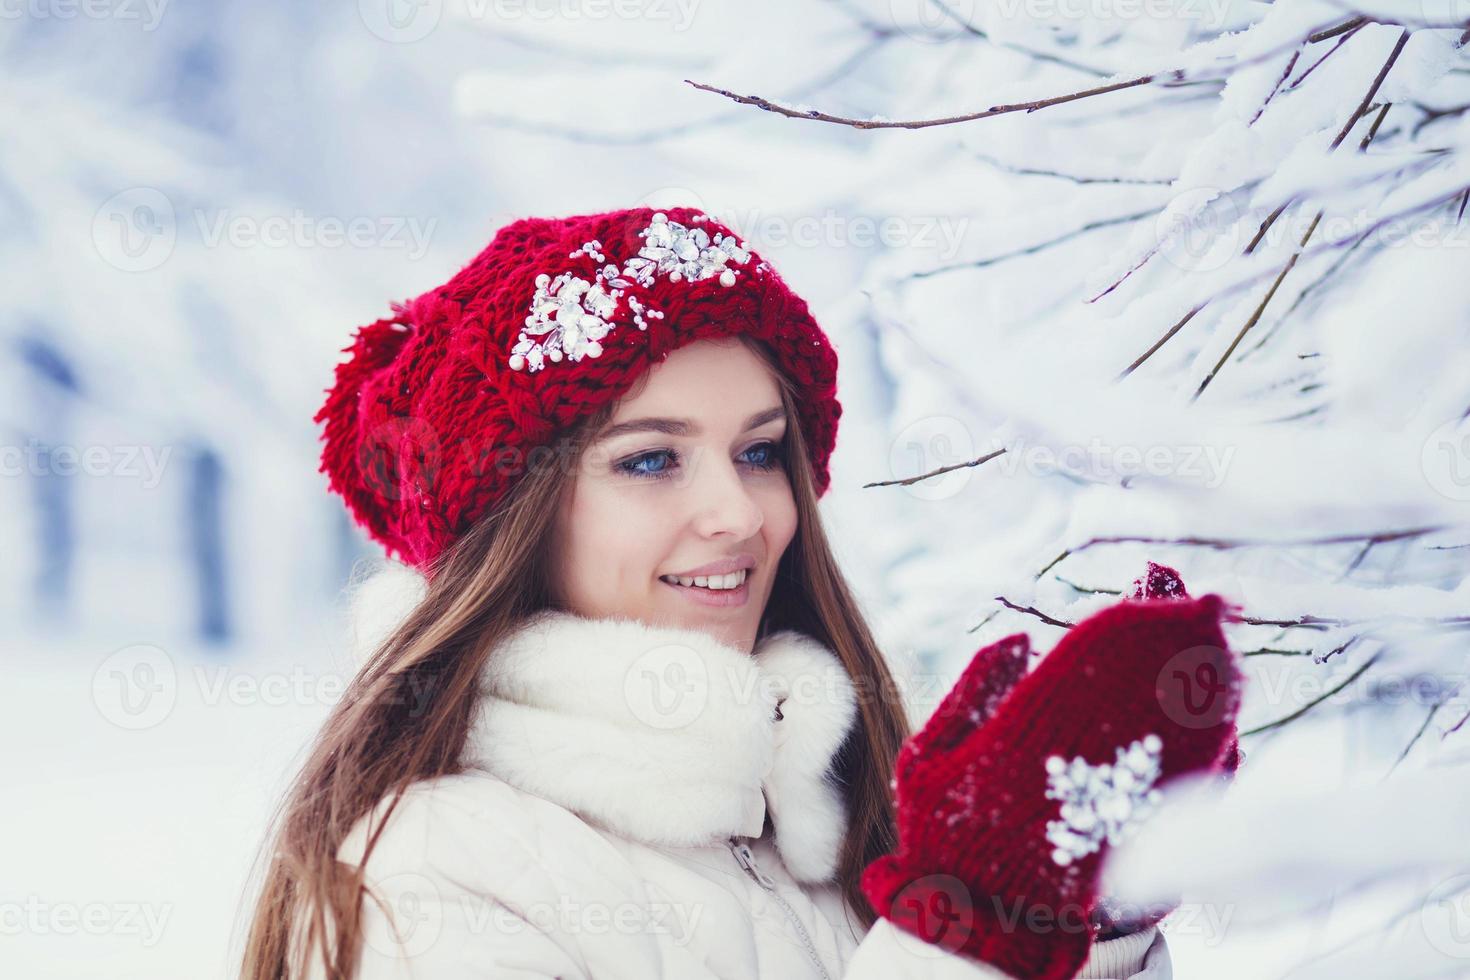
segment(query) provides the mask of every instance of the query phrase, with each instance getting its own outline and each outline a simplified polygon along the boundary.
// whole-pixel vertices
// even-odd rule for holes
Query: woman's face
[[[696,340],[674,351],[621,400],[606,427],[587,448],[561,507],[555,531],[553,572],[559,600],[571,611],[585,616],[634,618],[649,624],[699,629],[746,653],[752,649],[780,559],[796,530],[796,509],[780,446],[787,425],[777,384],[768,367],[739,340]],[[671,579],[719,561],[744,571],[683,586]],[[737,588],[709,588],[739,582]]]

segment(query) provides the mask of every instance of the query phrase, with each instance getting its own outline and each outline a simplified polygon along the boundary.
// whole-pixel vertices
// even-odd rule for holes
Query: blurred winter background
[[[1188,903],[1166,925],[1179,978],[1470,975],[1470,690],[1470,421],[1470,72],[1468,0],[769,0],[365,0],[323,4],[170,0],[0,0],[0,206],[4,605],[6,770],[0,850],[0,972],[9,977],[224,977],[235,969],[242,891],[267,813],[343,682],[347,585],[376,555],[317,474],[315,412],[349,332],[455,272],[510,218],[690,203],[732,225],[807,297],[839,348],[844,418],[826,516],[844,562],[894,660],[949,679],[980,644],[1023,628],[1046,650],[1068,624],[1115,598],[1152,558],[1179,568],[1191,592],[1220,591],[1244,610],[1229,634],[1250,667],[1240,777],[1226,801],[1174,813],[1116,875],[1136,895],[1182,887]],[[947,683],[912,686],[920,718]]]

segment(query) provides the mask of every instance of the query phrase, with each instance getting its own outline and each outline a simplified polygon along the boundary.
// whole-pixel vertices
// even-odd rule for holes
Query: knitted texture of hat
[[[503,227],[484,250],[444,285],[391,307],[394,314],[359,328],[315,421],[323,425],[321,468],[355,520],[391,554],[423,569],[505,496],[559,434],[628,391],[645,372],[691,341],[745,335],[765,342],[797,389],[798,420],[809,451],[819,498],[826,492],[841,406],[836,397],[837,355],[807,307],[771,267],[723,225],[697,210],[639,208],[556,219],[527,217]]]

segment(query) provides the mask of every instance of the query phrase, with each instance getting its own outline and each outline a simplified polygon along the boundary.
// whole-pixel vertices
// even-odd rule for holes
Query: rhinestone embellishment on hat
[[[1061,800],[1060,819],[1047,822],[1046,838],[1053,845],[1052,858],[1057,865],[1065,866],[1100,849],[1103,842],[1115,844],[1124,839],[1150,814],[1161,799],[1161,792],[1153,787],[1161,773],[1161,739],[1154,733],[1117,749],[1115,762],[1093,766],[1079,755],[1068,762],[1060,756],[1051,756],[1045,762],[1048,786],[1046,798]]]
[[[747,246],[732,235],[710,234],[703,228],[689,228],[660,212],[653,215],[650,224],[637,234],[645,241],[637,254],[627,259],[621,268],[611,263],[603,265],[592,282],[566,271],[554,278],[545,272],[537,276],[529,314],[507,361],[513,370],[540,371],[548,362],[577,361],[602,354],[601,340],[618,325],[614,320],[625,291],[636,285],[647,288],[661,275],[671,282],[697,282],[716,277],[727,288],[737,282],[737,266],[745,265],[751,257]],[[626,303],[636,327],[646,331],[649,321],[664,315],[629,296]],[[598,262],[608,262],[600,242],[593,239],[568,255],[568,259],[586,255]]]
[[[716,233],[712,238],[703,228],[689,228],[658,213],[640,235],[646,241],[639,253],[625,264],[622,274],[646,286],[651,284],[656,275],[667,275],[671,282],[686,280],[694,282],[718,276],[722,285],[733,286],[736,280],[736,270],[728,268],[728,263],[745,264],[750,256],[746,247],[732,236]]]

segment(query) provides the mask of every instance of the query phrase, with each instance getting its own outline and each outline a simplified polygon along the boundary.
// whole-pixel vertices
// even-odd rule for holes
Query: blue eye
[[[677,461],[679,455],[671,450],[659,450],[654,452],[647,453],[618,464],[619,470],[635,477],[659,479],[669,475],[662,467],[646,470],[640,468],[642,464],[655,462],[665,457],[672,461]]]
[[[769,470],[775,467],[781,458],[781,445],[771,442],[763,442],[751,447],[746,453],[764,451],[764,459],[760,462],[752,462],[756,467],[763,470]]]
[[[655,450],[617,463],[618,471],[637,478],[646,479],[663,479],[671,476],[681,455],[676,450]],[[769,471],[777,466],[781,458],[782,445],[768,441],[751,446],[743,455],[758,454],[758,459],[748,461],[751,466],[760,471]],[[650,468],[645,469],[643,464],[649,464]],[[655,465],[667,460],[663,465]]]

